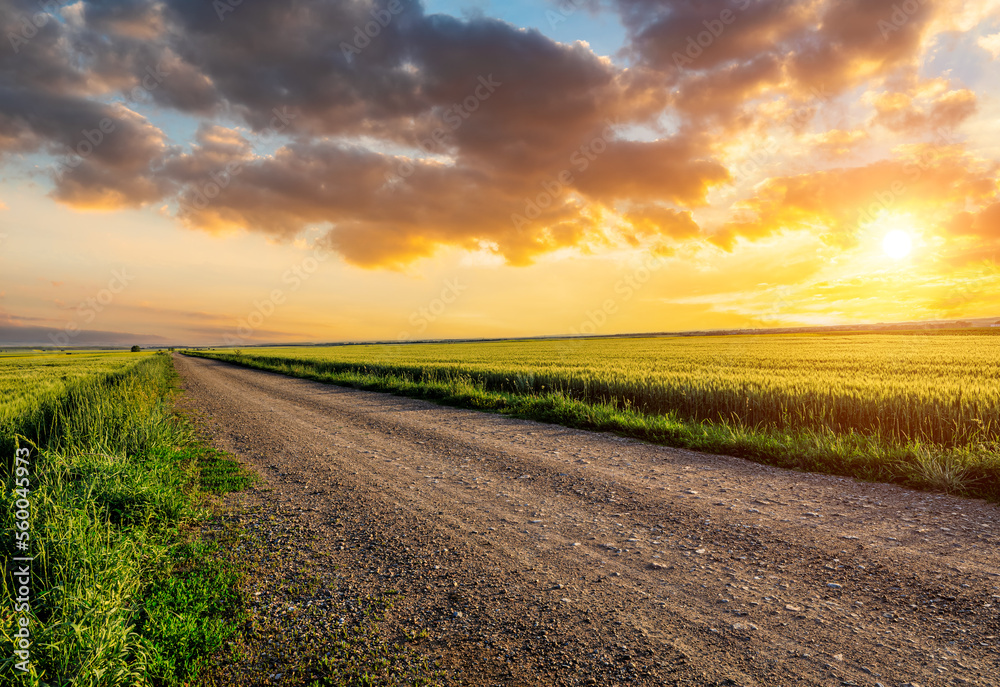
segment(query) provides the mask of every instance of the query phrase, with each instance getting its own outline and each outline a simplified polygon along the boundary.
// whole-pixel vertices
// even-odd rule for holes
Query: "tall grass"
[[[671,445],[740,456],[764,463],[996,499],[1000,497],[1000,337],[868,337],[762,337],[691,339],[614,340],[256,349],[251,353],[202,351],[195,354],[305,378],[438,400],[447,403],[622,434]]]
[[[206,515],[199,485],[199,462],[206,454],[214,464],[216,455],[199,447],[188,428],[172,415],[169,398],[173,370],[168,356],[155,354],[121,370],[67,382],[64,393],[46,398],[19,420],[23,436],[0,435],[5,448],[15,443],[34,445],[31,474],[32,608],[31,674],[23,675],[14,670],[11,625],[0,627],[0,682],[82,686],[176,684],[193,679],[206,656],[218,649],[225,634],[218,630],[190,645],[177,640],[176,619],[211,624],[211,613],[238,619],[238,604],[228,603],[224,609],[178,610],[162,599],[174,595],[178,571],[197,580],[196,587],[202,598],[232,588],[228,571],[209,572],[190,563],[183,527]],[[14,500],[10,450],[3,470],[4,493],[0,501],[0,522],[5,533],[13,532]],[[13,538],[6,535],[0,543],[4,581],[2,607],[13,608],[10,558],[15,554]]]

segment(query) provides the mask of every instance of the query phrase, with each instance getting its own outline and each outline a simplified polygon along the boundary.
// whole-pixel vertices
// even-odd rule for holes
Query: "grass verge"
[[[16,598],[12,558],[27,553],[16,549],[13,536],[5,536],[1,544],[4,622],[0,630],[0,683],[15,685],[189,685],[238,627],[244,605],[238,594],[239,569],[213,554],[213,545],[192,536],[193,526],[209,516],[209,495],[246,487],[254,477],[237,463],[199,442],[188,424],[175,416],[170,403],[175,374],[166,354],[148,357],[125,371],[83,379],[69,385],[61,397],[51,400],[20,425],[21,436],[0,436],[0,445],[32,446],[30,465],[30,605],[30,665],[27,673],[16,668],[14,610]],[[13,532],[17,498],[12,450],[0,464],[2,484],[0,523],[5,533]]]
[[[914,440],[899,440],[875,433],[840,433],[829,430],[789,430],[763,426],[747,426],[737,422],[699,422],[680,418],[675,413],[645,414],[619,402],[588,403],[557,393],[517,393],[487,390],[460,376],[443,379],[419,379],[404,373],[372,370],[368,367],[253,356],[239,353],[187,351],[188,354],[327,383],[430,400],[443,404],[486,411],[584,429],[604,431],[666,445],[740,457],[780,467],[852,477],[868,481],[896,483],[913,488],[935,490],[1000,502],[1000,446],[981,444],[947,447]]]

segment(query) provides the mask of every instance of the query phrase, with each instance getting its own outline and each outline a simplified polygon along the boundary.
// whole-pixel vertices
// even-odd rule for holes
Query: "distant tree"
[[[130,350],[132,351],[130,352],[140,352],[141,350],[140,346],[136,345],[133,345]]]

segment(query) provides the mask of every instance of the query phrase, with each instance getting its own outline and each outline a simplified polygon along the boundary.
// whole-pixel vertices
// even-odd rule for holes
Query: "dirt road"
[[[373,393],[356,391],[179,355],[174,358],[191,406],[202,410],[217,444],[236,453],[263,474],[270,489],[256,495],[289,510],[316,534],[315,553],[355,572],[360,584],[403,591],[404,599],[387,620],[400,631],[427,629],[426,651],[439,658],[455,684],[884,685],[1000,685],[1000,553],[1000,509],[982,502],[775,469],[736,459],[648,445],[641,442]]]

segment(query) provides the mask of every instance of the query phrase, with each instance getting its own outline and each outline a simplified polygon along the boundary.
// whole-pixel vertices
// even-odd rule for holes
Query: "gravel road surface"
[[[425,631],[420,650],[440,664],[448,683],[480,685],[922,685],[1000,685],[1000,509],[984,502],[777,469],[737,459],[651,445],[632,440],[306,381],[204,359],[174,355],[188,406],[200,413],[215,444],[234,453],[262,474],[265,484],[239,497],[242,506],[283,508],[312,536],[304,543],[321,571],[350,571],[352,582],[374,592],[395,588],[404,595],[385,622],[400,638]]]

